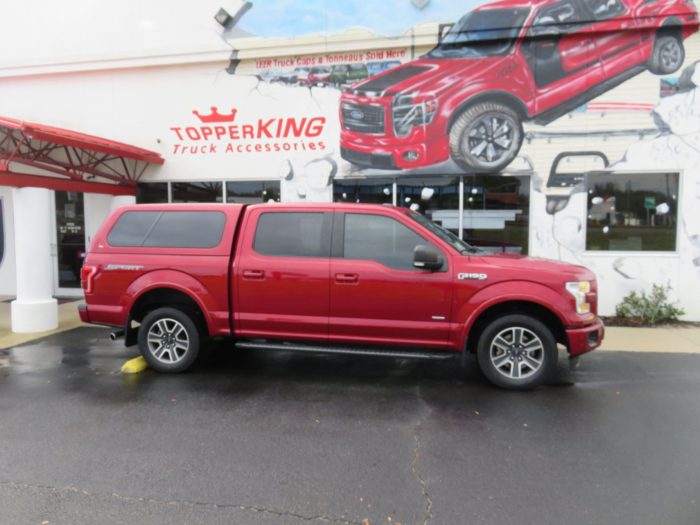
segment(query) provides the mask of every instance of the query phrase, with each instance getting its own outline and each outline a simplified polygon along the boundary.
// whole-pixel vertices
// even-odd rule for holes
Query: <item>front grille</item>
[[[396,169],[395,163],[392,155],[387,153],[367,153],[349,149],[341,146],[341,157],[346,160],[352,163],[362,167],[391,170]]]
[[[342,114],[343,126],[349,130],[363,133],[374,134],[384,134],[385,130],[385,112],[383,107],[353,104],[344,102],[342,105]]]

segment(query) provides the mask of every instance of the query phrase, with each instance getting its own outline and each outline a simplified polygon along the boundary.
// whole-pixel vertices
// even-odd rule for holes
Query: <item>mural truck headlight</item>
[[[566,282],[566,288],[571,295],[575,298],[577,313],[582,314],[590,313],[591,309],[591,305],[587,300],[587,296],[590,292],[591,286],[589,281],[580,281],[576,282]]]
[[[437,100],[416,101],[414,95],[399,95],[395,100],[392,106],[392,118],[395,134],[400,137],[404,137],[408,135],[415,126],[423,126],[429,124],[437,114],[438,104]]]

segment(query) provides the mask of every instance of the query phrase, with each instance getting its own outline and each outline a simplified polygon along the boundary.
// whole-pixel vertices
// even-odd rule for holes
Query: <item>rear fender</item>
[[[176,270],[158,270],[144,274],[130,284],[123,296],[125,311],[130,312],[136,301],[145,294],[156,289],[171,289],[182,293],[194,301],[199,307],[206,322],[209,334],[214,333],[215,327],[210,313],[216,309],[215,299],[202,283],[190,275]]]

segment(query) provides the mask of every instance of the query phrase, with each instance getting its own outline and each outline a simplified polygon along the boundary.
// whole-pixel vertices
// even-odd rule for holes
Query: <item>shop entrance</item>
[[[84,193],[59,191],[55,191],[55,228],[56,240],[52,254],[54,259],[55,277],[55,296],[78,296],[82,295],[80,280],[80,273],[86,249],[84,201]]]

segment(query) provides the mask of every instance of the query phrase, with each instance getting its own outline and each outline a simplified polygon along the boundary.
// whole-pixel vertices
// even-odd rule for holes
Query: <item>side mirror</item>
[[[414,250],[414,260],[413,265],[417,268],[432,271],[438,271],[443,267],[444,263],[442,256],[431,246],[423,245],[417,245]]]

